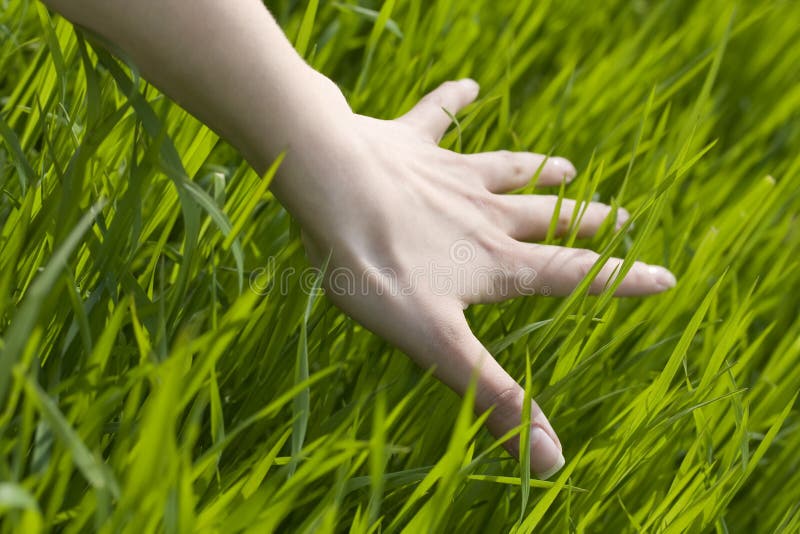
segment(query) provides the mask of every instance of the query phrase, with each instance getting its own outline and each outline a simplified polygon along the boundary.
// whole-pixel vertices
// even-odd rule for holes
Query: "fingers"
[[[539,294],[558,296],[568,295],[582,281],[599,258],[598,254],[590,250],[524,243],[520,243],[519,257],[523,266],[512,273],[513,291],[516,295]],[[674,275],[664,267],[646,264],[638,261],[633,263],[630,269],[615,292],[615,296],[640,296],[662,292],[674,286],[676,282]],[[597,294],[603,290],[612,278],[617,276],[623,260],[618,258],[610,258],[601,269],[590,285],[590,293]]]
[[[486,188],[493,192],[499,193],[511,191],[528,185],[541,167],[537,183],[541,186],[547,186],[560,185],[563,180],[570,181],[575,177],[576,173],[575,167],[566,158],[554,157],[549,158],[545,155],[527,152],[497,151],[463,155],[464,159],[483,177]]]
[[[519,427],[522,422],[524,391],[491,355],[474,335],[464,317],[461,299],[447,298],[418,291],[413,294],[388,298],[374,286],[363,298],[355,299],[340,291],[332,290],[334,286],[330,281],[326,285],[331,301],[371,331],[395,344],[423,368],[434,368],[434,375],[462,397],[476,377],[475,410],[479,415],[492,408],[485,425],[495,437],[500,437]],[[534,402],[531,406],[530,463],[532,473],[542,478],[552,475],[564,464],[560,442],[541,409]],[[510,453],[519,459],[519,437],[517,436],[502,444]],[[360,277],[369,283],[380,282],[382,277]],[[354,286],[360,291],[370,288]]]
[[[551,195],[498,195],[495,199],[499,204],[501,210],[500,223],[508,235],[518,240],[529,241],[545,239],[558,204],[558,197]],[[578,233],[578,237],[587,237],[595,234],[605,220],[612,212],[612,207],[598,202],[591,202],[580,207]],[[556,218],[556,236],[563,236],[568,232],[575,212],[576,201],[569,199],[562,199]],[[616,227],[619,228],[629,217],[628,212],[620,207],[616,214]]]
[[[447,81],[421,99],[414,108],[396,120],[409,124],[427,137],[437,142],[441,139],[452,121],[447,112],[454,115],[464,107],[475,100],[479,91],[479,86],[473,79],[464,79],[457,81]]]
[[[497,438],[521,425],[524,399],[524,390],[495,360],[471,332],[461,310],[454,310],[444,326],[438,329],[432,363],[436,364],[436,376],[462,396],[467,391],[474,371],[477,375],[475,410],[479,414],[491,409],[486,425],[490,432]],[[556,472],[565,464],[561,444],[546,416],[534,401],[531,408],[530,461],[532,473],[544,480]],[[507,451],[519,459],[520,436],[516,436],[503,444]]]

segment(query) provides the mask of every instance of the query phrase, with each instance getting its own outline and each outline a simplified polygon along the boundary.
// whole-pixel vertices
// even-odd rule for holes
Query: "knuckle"
[[[502,416],[514,415],[522,410],[523,397],[520,394],[520,388],[515,386],[510,386],[504,388],[497,392],[495,392],[490,396],[487,404],[487,408],[494,407],[493,415]]]
[[[498,159],[506,164],[511,166],[512,168],[516,168],[516,164],[517,162],[513,151],[508,150],[504,149],[497,152]]]
[[[446,159],[445,163],[451,164],[456,172],[461,176],[466,176],[468,179],[483,182],[483,177],[482,170],[477,159],[473,154],[461,154],[456,152],[444,150]]]
[[[513,273],[526,266],[526,262],[519,252],[517,243],[506,235],[503,234],[494,239],[487,237],[482,244],[489,255],[496,263],[507,271]]]
[[[465,198],[469,204],[480,211],[491,215],[498,211],[497,201],[490,193],[477,189],[476,189],[463,192]]]
[[[569,230],[572,219],[572,210],[568,209],[568,207],[563,204],[560,207],[559,212],[557,216],[557,234],[565,234]]]
[[[580,277],[583,278],[587,276],[599,257],[595,252],[585,250],[577,253],[574,262],[575,267]]]
[[[527,167],[524,161],[521,157],[520,154],[515,152],[506,150],[504,156],[504,160],[506,161],[511,173],[514,178],[520,178],[527,173]]]
[[[468,338],[464,328],[452,321],[434,319],[428,322],[430,330],[429,336],[436,351],[447,354],[457,353],[463,350],[466,344]]]

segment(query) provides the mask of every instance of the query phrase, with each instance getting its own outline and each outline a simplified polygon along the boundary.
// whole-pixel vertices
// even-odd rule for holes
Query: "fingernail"
[[[568,160],[562,157],[554,157],[549,159],[549,163],[557,169],[559,174],[563,176],[566,180],[568,182],[572,181],[576,176],[577,172],[573,164]]]
[[[547,433],[537,425],[531,428],[530,441],[531,469],[539,479],[545,480],[561,469],[566,464],[561,450]]]
[[[676,278],[670,271],[663,267],[659,266],[649,266],[648,271],[653,278],[660,289],[665,290],[674,287],[676,284]]]
[[[622,208],[618,208],[617,212],[617,216],[616,229],[619,230],[630,217],[630,213],[626,209]]]
[[[562,452],[560,454],[557,463],[549,470],[543,473],[538,474],[537,477],[541,480],[547,480],[559,471],[565,464],[565,459]]]

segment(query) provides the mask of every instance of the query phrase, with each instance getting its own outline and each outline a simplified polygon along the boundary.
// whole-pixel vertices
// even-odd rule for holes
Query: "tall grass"
[[[796,31],[800,2],[658,1],[499,1],[269,2],[277,18],[309,62],[339,82],[356,112],[395,117],[441,80],[470,75],[482,84],[482,97],[465,111],[443,145],[469,152],[503,147],[565,154],[581,169],[565,195],[623,204],[634,214],[635,229],[625,235],[605,231],[593,240],[552,239],[667,265],[680,277],[676,289],[645,300],[574,296],[567,299],[528,298],[468,310],[469,322],[502,364],[533,393],[550,415],[565,448],[568,464],[552,482],[529,480],[473,417],[469,406],[385,343],[343,316],[323,298],[310,299],[295,273],[281,291],[277,276],[306,266],[296,229],[267,189],[269,177],[256,176],[237,153],[121,63],[34,1],[0,0],[0,529],[4,532],[271,532],[508,532],[630,532],[797,532],[800,528],[800,421],[796,399],[800,386],[800,230],[800,52]]]

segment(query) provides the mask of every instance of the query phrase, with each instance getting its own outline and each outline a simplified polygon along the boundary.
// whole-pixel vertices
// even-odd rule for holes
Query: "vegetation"
[[[468,310],[469,321],[500,362],[544,405],[565,447],[567,466],[550,482],[531,480],[476,421],[469,406],[392,348],[307,291],[310,282],[292,274],[284,292],[274,282],[280,274],[307,266],[295,226],[268,191],[269,177],[256,176],[230,147],[91,40],[35,1],[0,0],[0,530],[4,532],[307,532],[530,532],[767,532],[800,530],[799,306],[800,284],[800,82],[796,24],[800,3],[715,0],[563,2],[422,0],[269,2],[273,12],[306,59],[340,84],[356,112],[393,118],[442,80],[470,75],[483,85],[480,101],[466,109],[442,144],[466,152],[503,148],[559,153],[575,161],[580,176],[559,194],[626,205],[636,228],[615,235],[610,227],[593,240],[552,239],[668,266],[680,278],[677,288],[655,298],[619,300],[576,293],[568,299],[527,298]]]

